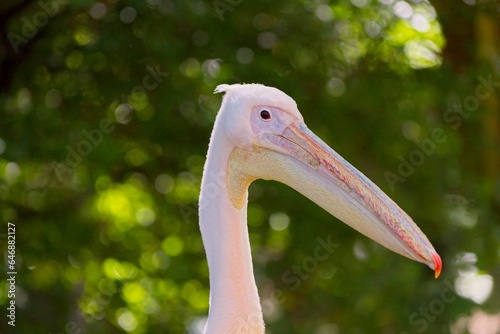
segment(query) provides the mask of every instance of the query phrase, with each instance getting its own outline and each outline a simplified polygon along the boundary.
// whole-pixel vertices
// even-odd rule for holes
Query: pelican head
[[[389,249],[413,260],[424,263],[434,270],[437,278],[441,270],[441,259],[427,238],[408,215],[378,187],[307,128],[294,100],[278,89],[258,84],[245,84],[241,85],[218,85],[215,93],[226,92],[218,117],[228,143],[232,148],[227,167],[229,196],[235,208],[241,208],[246,202],[246,190],[252,181],[259,178],[279,181],[293,188],[351,227]]]

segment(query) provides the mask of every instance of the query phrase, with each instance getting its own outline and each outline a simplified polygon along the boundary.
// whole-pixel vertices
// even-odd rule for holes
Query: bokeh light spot
[[[277,35],[271,32],[263,32],[258,35],[258,37],[257,42],[260,47],[264,49],[272,49],[277,42]]]
[[[155,180],[155,187],[157,191],[163,194],[167,193],[173,189],[174,185],[174,179],[170,176],[166,174],[160,174]]]
[[[156,215],[154,211],[150,208],[142,208],[137,211],[136,217],[140,225],[145,226],[147,226],[151,224],[155,221],[156,217]]]
[[[90,7],[89,13],[91,17],[97,20],[101,19],[106,15],[107,11],[107,7],[104,3],[100,2],[97,2]]]
[[[334,13],[330,6],[329,6],[325,4],[320,4],[322,5],[317,6],[315,12],[316,17],[321,21],[324,22],[328,22],[332,21],[334,17]]]
[[[162,247],[166,254],[173,257],[181,254],[184,248],[184,244],[182,240],[179,237],[175,236],[168,236],[162,243]]]
[[[130,104],[126,103],[122,103],[116,107],[115,112],[115,117],[118,122],[122,124],[126,124],[130,122],[132,118],[132,108]]]
[[[254,57],[254,53],[253,50],[247,47],[243,47],[239,49],[238,48],[236,55],[237,60],[242,64],[248,64],[252,62]]]
[[[395,15],[401,18],[407,19],[411,17],[413,13],[413,9],[411,5],[408,3],[404,1],[399,1],[395,4],[394,4],[393,8]]]
[[[138,323],[136,318],[132,312],[131,312],[127,309],[122,308],[122,309],[117,310],[117,321],[120,327],[122,327],[125,331],[130,332],[134,331],[137,327]]]
[[[14,162],[10,162],[8,163],[7,163],[4,170],[5,180],[9,183],[15,183],[18,179],[21,174],[21,170],[18,164]]]
[[[411,21],[412,27],[416,30],[423,33],[428,32],[431,28],[430,24],[426,17],[420,14],[416,14],[412,16]]]
[[[270,226],[275,230],[280,231],[285,229],[288,227],[290,220],[289,216],[287,214],[280,212],[275,212],[270,216],[269,221]]]
[[[136,9],[132,7],[128,6],[121,10],[119,15],[120,19],[123,23],[129,24],[133,22],[136,19],[137,13]]]
[[[326,91],[331,95],[335,97],[339,97],[342,96],[345,92],[345,85],[344,83],[341,79],[337,78],[333,78],[328,81]]]

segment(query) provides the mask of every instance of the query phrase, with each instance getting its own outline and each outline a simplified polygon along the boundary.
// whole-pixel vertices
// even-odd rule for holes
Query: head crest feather
[[[231,86],[232,85],[226,84],[221,84],[217,86],[214,91],[214,94],[221,93],[223,93],[227,91]]]

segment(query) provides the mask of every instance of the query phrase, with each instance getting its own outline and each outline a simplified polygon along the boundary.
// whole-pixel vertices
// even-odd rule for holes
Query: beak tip
[[[434,262],[435,278],[438,278],[440,275],[442,268],[442,261],[440,257],[437,253],[433,253],[435,254],[432,254],[433,262]]]

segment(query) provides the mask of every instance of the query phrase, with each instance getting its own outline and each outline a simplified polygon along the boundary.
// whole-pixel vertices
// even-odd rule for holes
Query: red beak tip
[[[442,268],[442,261],[440,257],[437,253],[434,253],[432,256],[433,258],[435,274],[435,278],[438,278],[440,275]]]

